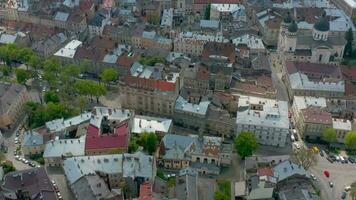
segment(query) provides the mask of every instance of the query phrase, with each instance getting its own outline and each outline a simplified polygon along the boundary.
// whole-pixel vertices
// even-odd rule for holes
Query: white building
[[[133,120],[132,126],[131,128],[131,132],[134,133],[140,134],[144,132],[153,132],[157,134],[161,134],[164,135],[170,132],[171,130],[172,124],[172,120],[170,119],[154,117],[146,116],[136,115]]]
[[[172,28],[173,26],[173,8],[169,8],[171,9],[164,9],[163,14],[161,20],[161,28]]]
[[[254,35],[249,34],[245,34],[232,40],[233,44],[236,46],[240,45],[238,44],[243,44],[247,45],[247,47],[251,50],[249,51],[260,52],[264,52],[266,49],[263,43],[262,39]]]
[[[337,137],[337,142],[340,143],[344,143],[344,141],[346,134],[352,130],[352,124],[350,120],[340,119],[333,118],[332,122],[332,126],[334,130],[335,129]]]
[[[82,45],[82,42],[78,40],[72,40],[62,48],[57,51],[54,55],[55,56],[66,58],[73,59],[77,49]]]
[[[210,14],[210,19],[216,20],[225,19],[232,19],[235,21],[246,21],[246,13],[245,8],[243,5],[237,4],[217,4],[213,3],[212,5],[211,3]]]
[[[255,134],[255,136],[259,143],[263,145],[268,145],[280,147],[284,147],[287,141],[289,133],[288,103],[285,101],[281,101],[270,99],[248,96],[241,96],[238,103],[239,107],[237,114],[236,120],[237,128],[237,135],[242,131],[249,131]]]
[[[292,108],[292,115],[293,115],[292,119],[295,123],[297,118],[298,120],[301,110],[306,108],[310,106],[324,108],[328,107],[327,106],[327,101],[325,98],[321,97],[303,96],[294,96]]]

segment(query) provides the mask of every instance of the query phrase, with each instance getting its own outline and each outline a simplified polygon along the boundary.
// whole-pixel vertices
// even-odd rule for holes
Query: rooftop
[[[170,129],[172,124],[172,120],[170,119],[153,117],[136,115],[133,121],[131,129],[131,132],[134,133],[153,132],[168,133]]]
[[[233,38],[233,43],[236,47],[237,46],[240,44],[246,44],[250,49],[263,50],[265,49],[265,47],[263,43],[261,38],[258,37],[250,34],[246,34],[244,35],[243,35],[234,39]]]
[[[297,175],[302,176],[309,177],[309,173],[300,165],[298,165],[293,162],[289,160],[287,160],[283,162],[278,164],[274,167],[273,168],[273,173],[277,180],[279,182],[291,177],[292,176]]]
[[[165,27],[170,28],[173,26],[173,8],[169,8],[171,9],[165,9],[163,10],[163,14],[161,20],[161,27]]]
[[[58,11],[55,16],[54,19],[58,21],[61,21],[66,22],[69,16],[69,13],[66,13]]]
[[[60,157],[64,156],[65,157],[80,156],[84,155],[85,139],[84,135],[83,137],[82,137],[78,139],[68,139],[52,140],[46,143],[45,149],[43,155],[44,158],[49,158]]]
[[[57,133],[62,131],[66,131],[66,128],[73,126],[76,126],[85,122],[89,121],[91,118],[91,113],[90,113],[85,112],[77,116],[64,120],[63,118],[54,120],[47,122],[46,121],[46,126],[49,130],[51,132]]]
[[[32,146],[43,145],[44,143],[43,138],[44,137],[35,131],[31,130],[26,132],[25,131],[22,145],[25,146]]]
[[[350,120],[343,119],[339,119],[333,118],[332,123],[334,129],[338,130],[351,131],[352,129],[352,124]]]
[[[63,166],[64,171],[69,183],[69,184],[73,184],[82,177],[86,175],[92,175],[98,173],[104,174],[115,175],[121,174],[125,177],[130,177],[132,178],[139,177],[151,179],[153,178],[153,163],[154,161],[152,156],[146,155],[139,151],[133,154],[118,154],[106,155],[88,156],[84,156],[68,158],[64,161]]]
[[[21,190],[24,192],[28,192],[30,197],[32,197],[32,199],[36,199],[57,200],[57,195],[46,172],[45,168],[41,167],[42,168],[33,168],[26,170],[22,170],[9,173],[5,175],[3,184],[2,185],[3,189],[7,191],[11,191],[14,193],[19,191],[17,190]],[[16,199],[16,197],[12,196],[11,199],[13,198]]]
[[[249,124],[254,125],[258,124],[259,126],[274,127],[285,129],[289,129],[288,107],[288,103],[285,101],[280,101],[272,99],[263,98],[248,96],[240,96],[238,104],[239,105],[239,109],[237,113],[236,124]]]
[[[10,44],[15,43],[16,39],[17,39],[17,35],[16,34],[12,34],[2,33],[0,37],[0,44]]]
[[[82,42],[78,40],[72,40],[66,45],[55,53],[54,55],[56,56],[68,58],[74,58],[76,51],[82,44]]]
[[[308,123],[327,124],[332,124],[332,115],[328,112],[321,109],[317,107],[310,106],[310,107],[301,110],[301,111],[304,118],[304,121]]]
[[[207,112],[210,101],[202,101],[198,104],[189,103],[188,101],[183,98],[184,97],[179,96],[176,101],[175,108],[176,111],[191,113],[192,113],[205,116]]]
[[[327,107],[327,102],[325,98],[321,97],[303,96],[294,96],[293,104],[295,105],[298,110],[304,109],[310,106],[323,108]]]
[[[18,84],[12,84],[0,81],[0,115],[1,115],[8,112],[11,106],[13,101],[21,97],[26,90],[25,86]]]

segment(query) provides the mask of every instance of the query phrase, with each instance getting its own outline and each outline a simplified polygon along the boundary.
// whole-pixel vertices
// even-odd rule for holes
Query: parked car
[[[317,180],[314,174],[311,174],[311,178],[315,181]]]
[[[335,156],[336,161],[339,162],[340,161],[340,157],[339,156]]]
[[[324,155],[325,155],[323,150],[320,151],[320,156],[324,157]]]
[[[341,156],[339,156],[340,162],[343,163],[345,162],[345,159]]]
[[[345,189],[346,192],[350,190],[351,190],[351,186],[346,186]]]
[[[332,161],[333,159],[333,162],[337,161],[336,158],[336,156],[332,155],[329,156],[329,157]]]
[[[348,157],[349,162],[353,164],[354,162],[355,164],[355,159],[351,157]]]
[[[335,161],[329,156],[325,158],[331,163],[333,163]]]
[[[300,149],[300,145],[297,143],[293,143],[296,149]]]
[[[334,186],[333,182],[330,181],[329,184],[330,187],[332,188]]]
[[[17,156],[16,154],[15,159],[19,161],[20,160],[20,156],[18,154]]]
[[[346,199],[347,193],[346,192],[342,192],[341,197],[341,199]]]

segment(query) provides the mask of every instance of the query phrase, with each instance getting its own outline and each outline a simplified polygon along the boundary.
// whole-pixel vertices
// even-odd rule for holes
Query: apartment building
[[[132,65],[130,70],[130,74],[122,78],[119,84],[122,99],[122,106],[125,108],[132,109],[139,114],[143,112],[165,116],[173,116],[175,101],[181,88],[179,71],[171,68],[167,68],[164,66],[143,66],[137,62]]]
[[[288,103],[285,101],[281,101],[270,99],[248,96],[240,96],[238,105],[239,105],[237,113],[236,121],[237,127],[237,134],[243,131],[249,131],[255,134],[255,136],[258,142],[263,145],[268,145],[280,147],[285,147],[289,133]]]
[[[18,84],[13,84],[2,82],[0,82],[0,128],[11,128],[11,125],[20,117],[23,110],[23,106],[28,100],[29,102],[29,96],[26,87],[22,85]]]
[[[182,32],[178,34],[174,40],[174,51],[177,52],[184,53],[188,55],[196,56],[200,56],[203,52],[204,46],[207,42],[221,42],[226,43],[229,41],[226,39],[221,35],[213,35],[201,34],[190,32]]]

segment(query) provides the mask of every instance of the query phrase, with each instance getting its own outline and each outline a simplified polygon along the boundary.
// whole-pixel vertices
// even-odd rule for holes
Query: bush
[[[6,174],[10,172],[16,171],[16,169],[11,162],[6,162],[6,161],[2,163],[3,171],[4,169],[4,174]]]
[[[42,165],[46,164],[45,163],[44,159],[42,154],[32,154],[34,155],[30,155],[30,159],[37,162],[38,163]]]

